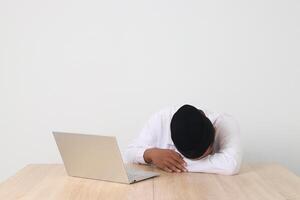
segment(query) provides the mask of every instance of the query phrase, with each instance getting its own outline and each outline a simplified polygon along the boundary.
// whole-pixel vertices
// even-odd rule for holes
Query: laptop
[[[139,170],[129,168],[124,165],[120,151],[115,137],[94,135],[79,134],[62,132],[53,132],[54,137],[63,161],[66,170],[69,176],[101,180],[121,183],[130,184],[160,175],[158,173]]]

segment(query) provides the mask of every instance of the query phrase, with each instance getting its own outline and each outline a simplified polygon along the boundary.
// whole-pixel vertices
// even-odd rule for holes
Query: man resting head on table
[[[228,175],[233,175],[239,172],[241,161],[241,149],[239,129],[235,120],[230,116],[226,114],[219,114],[206,110],[202,110],[190,105],[184,105],[180,107],[176,106],[165,109],[153,115],[142,130],[138,138],[128,147],[125,155],[128,162],[143,164],[152,164],[165,171],[170,172],[199,172],[214,173]]]

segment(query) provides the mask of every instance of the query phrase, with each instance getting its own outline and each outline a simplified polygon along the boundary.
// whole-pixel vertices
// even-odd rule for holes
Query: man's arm
[[[156,145],[158,140],[157,135],[160,130],[160,125],[161,121],[159,116],[158,114],[154,114],[149,120],[143,128],[138,137],[138,138],[135,139],[133,143],[128,146],[126,151],[125,153],[126,161],[132,163],[147,164],[144,159],[144,152],[148,149],[154,148]]]
[[[199,172],[214,173],[228,175],[233,175],[239,172],[242,156],[241,148],[240,133],[239,128],[236,121],[232,117],[228,115],[222,115],[217,118],[215,123],[216,137],[218,137],[219,145],[219,150],[212,155],[210,155],[200,160],[193,160],[185,159],[188,165],[187,168],[189,172]]]
[[[143,164],[153,164],[159,168],[168,172],[180,172],[187,171],[185,167],[186,164],[181,155],[173,150],[156,148],[161,136],[162,132],[162,113],[158,113],[153,115],[144,127],[138,137],[133,143],[129,145],[125,154],[127,162]]]

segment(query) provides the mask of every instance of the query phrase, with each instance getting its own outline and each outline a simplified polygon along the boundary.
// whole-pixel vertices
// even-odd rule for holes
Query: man
[[[239,130],[237,124],[233,118],[226,114],[219,114],[199,109],[190,105],[184,105],[180,107],[173,107],[165,109],[153,115],[143,129],[138,137],[128,148],[126,152],[126,157],[128,162],[143,164],[152,164],[165,171],[170,172],[197,172],[214,173],[228,175],[233,175],[239,172],[241,161],[241,152]]]

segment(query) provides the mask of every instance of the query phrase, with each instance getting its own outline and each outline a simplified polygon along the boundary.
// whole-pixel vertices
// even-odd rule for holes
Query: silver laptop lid
[[[53,132],[55,139],[63,161],[66,169],[67,173],[71,176],[95,179],[111,181],[125,183],[129,183],[129,181],[115,137],[93,135],[77,134],[73,133],[57,132]]]

